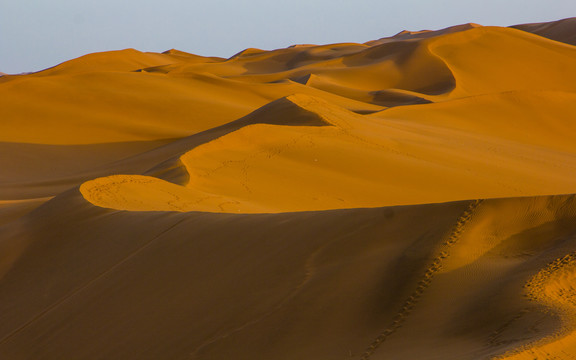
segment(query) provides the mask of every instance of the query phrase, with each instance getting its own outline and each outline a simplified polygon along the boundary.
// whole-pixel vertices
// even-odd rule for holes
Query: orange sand
[[[576,57],[573,18],[554,22],[501,28],[467,24],[436,31],[408,31],[362,44],[301,45],[270,51],[249,48],[227,59],[203,57],[176,50],[145,54],[132,49],[87,55],[34,74],[0,76],[0,251],[0,359],[415,359],[572,359],[576,357]]]

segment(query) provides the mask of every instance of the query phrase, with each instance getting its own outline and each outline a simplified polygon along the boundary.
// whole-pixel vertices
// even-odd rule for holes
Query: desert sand
[[[0,358],[9,360],[120,359],[428,360],[495,360],[576,359],[576,36],[576,19],[555,22],[499,27],[466,24],[435,31],[407,31],[361,44],[298,45],[276,50],[247,49],[227,59],[194,55],[173,49],[162,53],[146,53],[131,49],[90,54],[36,73],[0,76]]]

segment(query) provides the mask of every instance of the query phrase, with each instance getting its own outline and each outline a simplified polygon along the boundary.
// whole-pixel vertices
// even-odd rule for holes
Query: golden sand
[[[573,18],[554,22],[501,28],[467,24],[436,31],[408,31],[362,44],[299,45],[277,50],[246,49],[228,59],[199,56],[172,49],[163,53],[144,53],[132,49],[87,55],[33,74],[0,76],[0,241],[0,359],[356,359],[529,360],[576,359],[576,53]]]

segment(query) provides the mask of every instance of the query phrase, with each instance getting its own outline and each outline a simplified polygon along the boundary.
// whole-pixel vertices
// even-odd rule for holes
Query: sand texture
[[[176,50],[149,54],[132,49],[85,55],[37,73],[0,76],[0,360],[134,359],[407,360],[519,360],[576,359],[576,19],[548,23],[526,24],[505,28],[466,24],[435,31],[406,31],[362,44],[297,45],[276,50],[247,49],[229,58],[203,57]]]

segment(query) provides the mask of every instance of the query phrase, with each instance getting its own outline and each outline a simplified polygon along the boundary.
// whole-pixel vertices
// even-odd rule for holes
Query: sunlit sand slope
[[[83,184],[80,189],[87,200],[99,206],[127,210],[156,210],[230,212],[280,212],[427,203],[478,198],[570,193],[575,191],[576,157],[574,138],[576,124],[570,114],[576,114],[576,94],[552,92],[547,93],[513,92],[469,98],[435,104],[399,107],[368,116],[362,116],[309,96],[296,95],[270,105],[251,117],[263,119],[261,124],[253,124],[199,146],[179,158],[189,175],[187,185],[181,186],[153,177],[123,175],[97,179]],[[293,119],[316,118],[319,126],[279,126],[265,123],[267,117],[280,119],[287,111]],[[295,120],[286,119],[286,124],[294,124]]]
[[[501,28],[467,24],[434,31],[408,31],[362,44],[298,45],[276,50],[247,49],[227,59],[199,56],[172,49],[163,53],[144,53],[132,49],[85,55],[37,73],[0,76],[0,360],[114,359],[273,359],[336,360],[433,359],[568,360],[576,357],[576,53],[573,18],[554,22]]]

